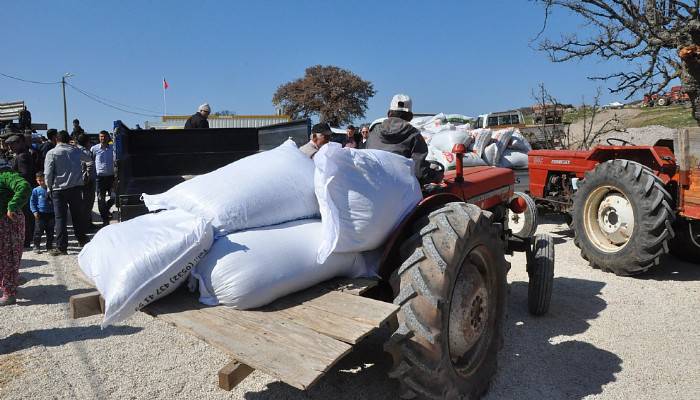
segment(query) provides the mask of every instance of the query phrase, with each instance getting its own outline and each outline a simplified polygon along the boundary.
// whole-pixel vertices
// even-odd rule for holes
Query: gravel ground
[[[539,230],[552,233],[556,239],[557,267],[551,310],[546,317],[533,318],[526,312],[527,278],[522,255],[513,256],[505,346],[499,357],[499,371],[485,399],[700,399],[700,326],[697,318],[700,307],[700,266],[682,262],[670,257],[653,272],[637,278],[623,278],[591,269],[579,255],[563,222],[550,218]],[[5,399],[331,399],[396,399],[397,385],[386,377],[391,362],[380,348],[388,332],[380,331],[363,342],[306,394],[256,371],[232,392],[218,390],[215,372],[229,361],[222,353],[166,324],[140,313],[118,326],[100,330],[98,317],[69,321],[67,302],[69,296],[90,290],[75,274],[78,268],[74,247],[70,255],[57,258],[25,252],[21,273],[27,283],[20,287],[18,304],[0,308],[0,398]]]

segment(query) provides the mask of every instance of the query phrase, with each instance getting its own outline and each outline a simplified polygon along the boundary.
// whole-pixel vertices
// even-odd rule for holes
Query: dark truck
[[[154,130],[133,130],[118,122],[116,124],[115,144],[116,160],[116,183],[117,205],[121,221],[130,219],[148,212],[141,198],[142,193],[155,194],[161,193],[194,176],[207,173],[244,157],[276,147],[289,138],[300,146],[309,140],[311,124],[309,118],[286,123],[257,128],[170,129]]]

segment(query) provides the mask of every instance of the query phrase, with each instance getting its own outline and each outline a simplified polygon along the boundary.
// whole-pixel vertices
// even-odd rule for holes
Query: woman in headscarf
[[[24,217],[22,213],[22,209],[29,199],[31,192],[31,187],[21,175],[11,169],[9,163],[0,157],[0,289],[2,296],[0,300],[0,306],[14,304],[16,297],[16,291],[19,279],[19,270],[23,249],[25,231],[24,230]]]

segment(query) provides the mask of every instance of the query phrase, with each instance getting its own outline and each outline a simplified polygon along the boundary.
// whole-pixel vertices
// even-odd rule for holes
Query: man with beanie
[[[320,123],[313,126],[311,132],[312,130],[311,140],[307,143],[299,148],[302,152],[308,156],[308,157],[313,158],[316,153],[321,147],[329,142],[331,138],[332,132],[329,123]]]
[[[186,122],[184,128],[187,129],[209,129],[209,124],[207,120],[210,113],[210,106],[206,103],[199,106],[197,113],[193,114]]]
[[[427,145],[419,130],[409,123],[413,118],[411,98],[404,94],[397,94],[392,99],[386,119],[380,125],[375,127],[366,142],[366,149],[375,149],[388,151],[414,160],[414,172],[420,183],[425,184],[430,183],[436,180],[437,175],[426,160],[428,149]]]

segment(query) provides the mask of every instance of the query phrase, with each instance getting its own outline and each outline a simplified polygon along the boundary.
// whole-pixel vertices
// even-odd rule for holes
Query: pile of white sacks
[[[500,130],[482,129],[471,129],[469,124],[458,125],[448,122],[450,116],[441,113],[434,116],[414,118],[410,123],[418,128],[428,144],[429,153],[427,159],[439,162],[449,170],[455,168],[456,161],[452,150],[454,145],[460,143],[465,145],[468,151],[463,158],[463,166],[481,166],[488,165],[516,169],[525,169],[528,165],[527,153],[533,149],[517,128],[509,128]]]
[[[104,326],[120,321],[152,302],[170,293],[186,281],[192,290],[199,289],[201,303],[211,305],[224,304],[240,309],[260,307],[278,298],[335,277],[363,277],[376,275],[377,249],[421,199],[420,186],[413,174],[413,161],[384,151],[344,149],[334,142],[324,146],[312,160],[306,156],[289,140],[273,150],[253,155],[182,183],[162,194],[142,196],[149,211],[164,210],[103,228],[79,254],[79,264],[85,275],[91,279],[105,300]]]

